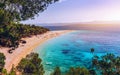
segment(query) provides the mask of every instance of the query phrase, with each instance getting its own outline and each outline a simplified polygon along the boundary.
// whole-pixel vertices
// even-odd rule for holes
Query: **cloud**
[[[62,3],[63,2],[68,0],[59,0],[59,3]]]

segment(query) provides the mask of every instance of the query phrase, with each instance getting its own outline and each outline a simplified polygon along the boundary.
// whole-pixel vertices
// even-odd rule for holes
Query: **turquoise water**
[[[107,53],[114,53],[115,55],[119,55],[120,53],[120,34],[118,33],[105,32],[89,31],[73,31],[75,32],[68,33],[63,35],[49,40],[44,43],[36,48],[35,51],[36,52],[40,54],[40,58],[42,58],[44,67],[47,72],[51,72],[56,66],[60,66],[60,67],[62,71],[66,71],[69,67],[73,67],[80,66],[84,67],[84,66],[88,68],[90,67],[91,61],[93,55],[90,51],[91,48],[94,48],[95,50],[94,55],[98,55],[99,56],[103,55]]]

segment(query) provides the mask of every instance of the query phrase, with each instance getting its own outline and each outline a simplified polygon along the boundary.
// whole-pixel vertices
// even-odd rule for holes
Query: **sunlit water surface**
[[[46,70],[46,75],[52,71],[56,66],[60,66],[61,70],[64,71],[68,70],[69,67],[75,67],[80,66],[89,68],[91,64],[91,60],[93,56],[93,55],[90,51],[91,48],[94,48],[95,50],[94,55],[98,55],[99,56],[103,55],[107,53],[114,53],[115,55],[119,55],[120,53],[120,34],[118,33],[105,32],[91,31],[73,31],[75,32],[68,33],[58,37],[56,37],[47,41],[41,45],[36,48],[35,51],[36,52],[40,54],[40,58],[43,60],[42,62],[44,66],[45,72]]]

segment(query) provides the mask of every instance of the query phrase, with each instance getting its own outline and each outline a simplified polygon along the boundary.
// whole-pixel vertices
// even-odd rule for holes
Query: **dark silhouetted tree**
[[[42,61],[39,57],[37,53],[32,53],[28,55],[27,54],[26,58],[23,58],[20,62],[17,67],[17,70],[23,74],[21,75],[43,75],[44,73],[43,65],[41,63]]]
[[[91,48],[91,53],[94,53],[95,50],[93,49],[95,48]]]
[[[0,73],[1,73],[4,67],[5,63],[5,59],[6,59],[3,53],[0,53]]]

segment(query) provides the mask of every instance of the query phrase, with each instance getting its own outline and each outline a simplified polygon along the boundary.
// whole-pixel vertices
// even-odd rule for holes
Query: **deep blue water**
[[[115,55],[119,55],[120,53],[120,34],[118,33],[105,32],[95,31],[73,31],[75,32],[68,33],[63,35],[49,40],[44,43],[36,48],[35,51],[36,52],[40,54],[40,58],[42,58],[44,67],[47,72],[51,72],[56,66],[60,66],[60,67],[62,71],[66,71],[69,67],[73,67],[80,66],[89,68],[91,64],[91,60],[93,56],[93,55],[90,51],[91,48],[94,48],[95,50],[94,55],[99,55],[97,56],[105,55],[107,53],[114,53]]]

